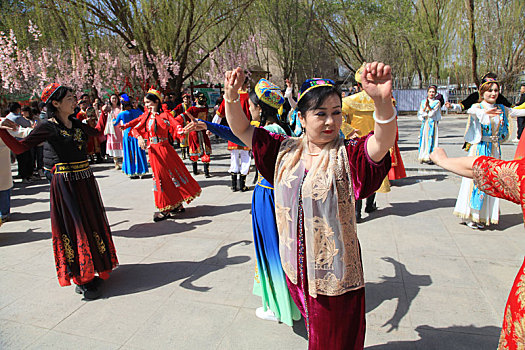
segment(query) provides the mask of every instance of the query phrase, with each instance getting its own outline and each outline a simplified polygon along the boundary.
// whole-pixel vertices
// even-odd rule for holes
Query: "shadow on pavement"
[[[106,206],[104,207],[106,212],[110,212],[109,211],[113,212],[122,211],[131,210],[131,208],[126,208],[112,207]]]
[[[409,273],[405,265],[390,257],[384,257],[381,259],[394,265],[395,272],[395,276],[391,277],[385,276],[381,276],[382,282],[374,283],[368,282],[365,287],[366,297],[366,313],[375,309],[385,301],[390,300],[397,299],[397,306],[394,314],[382,327],[390,326],[387,332],[398,329],[400,322],[407,314],[411,304],[418,294],[421,288],[432,284],[432,278],[428,275],[416,275]],[[398,282],[403,281],[406,288],[400,283],[398,287],[392,285],[391,282]]]
[[[212,222],[211,220],[200,220],[189,223],[185,223],[177,222],[171,219],[166,220],[166,221],[154,223],[154,222],[138,224],[133,225],[129,229],[112,231],[112,235],[115,236],[131,238],[147,238],[174,234],[191,231],[195,229],[199,226],[208,224]]]
[[[399,150],[402,151],[411,151],[418,150],[418,147],[416,146],[399,146]],[[399,142],[398,143],[399,145]]]
[[[32,198],[20,198],[14,197],[16,198],[11,197],[11,208],[24,207],[22,206],[29,205],[35,203],[49,203],[50,200],[48,198],[44,199]]]
[[[10,215],[10,219],[13,221],[36,221],[40,220],[49,219],[50,217],[50,213],[49,209],[44,211],[32,212],[23,213],[15,212],[11,214]]]
[[[523,216],[520,212],[520,214],[516,213],[517,214],[504,214],[499,216],[499,223],[496,225],[491,225],[480,231],[502,231],[515,226],[522,225],[523,225]]]
[[[213,288],[212,286],[201,287],[193,284],[196,281],[210,273],[223,269],[228,266],[246,263],[252,259],[248,256],[242,256],[228,257],[228,250],[235,245],[247,245],[252,243],[251,241],[243,240],[226,245],[221,247],[216,255],[200,261],[180,261],[145,264],[132,264],[122,265],[112,273],[110,278],[103,285],[103,294],[105,298],[123,295],[138,293],[158,288],[177,281],[181,281],[179,285],[183,288],[200,292],[206,292]]]
[[[30,185],[26,187],[19,187],[19,184],[12,188],[12,197],[21,195],[25,195],[26,196],[38,194],[44,192],[49,192],[49,185],[46,180],[46,182],[45,183],[36,185]]]
[[[10,223],[5,223],[0,230],[0,247],[2,247],[20,244],[32,242],[49,239],[51,238],[51,232],[34,232],[32,228],[24,232],[2,232],[7,229]]]
[[[366,347],[366,350],[396,350],[419,349],[448,350],[452,349],[457,350],[468,350],[473,349],[480,350],[497,349],[500,328],[492,326],[478,327],[472,326],[454,326],[443,328],[437,328],[426,325],[422,325],[415,329],[418,333],[421,339],[413,341],[397,341],[384,344]]]
[[[393,186],[400,187],[407,186],[426,181],[435,181],[439,182],[443,181],[447,178],[447,174],[433,174],[429,175],[423,175],[409,176],[405,178],[396,180],[395,179],[392,183]]]
[[[212,216],[216,216],[232,212],[238,212],[251,209],[251,203],[237,203],[239,204],[227,205],[221,205],[217,206],[211,205],[199,205],[192,207],[187,208],[185,212],[176,216],[184,219],[191,218],[199,218]]]
[[[215,178],[215,174],[211,173],[212,177],[212,179],[210,180],[202,181],[198,181],[199,184],[201,188],[205,188],[213,186],[224,186],[229,187],[231,183],[230,182],[232,181],[224,179],[222,180],[217,179],[213,179],[214,176]]]
[[[228,154],[215,154],[211,156],[213,162],[215,160],[219,160],[230,159],[231,157],[230,152],[226,153]]]
[[[427,211],[439,208],[453,208],[456,202],[456,198],[443,198],[445,199],[433,200],[422,200],[411,202],[394,202],[390,203],[391,207],[382,208],[370,214],[364,221],[368,221],[372,219],[391,215],[396,216],[404,217],[414,215],[418,213]]]

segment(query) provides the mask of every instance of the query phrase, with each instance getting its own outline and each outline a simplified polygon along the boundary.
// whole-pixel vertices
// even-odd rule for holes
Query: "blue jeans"
[[[0,218],[5,218],[9,216],[10,212],[10,205],[11,189],[7,189],[7,190],[0,191]]]

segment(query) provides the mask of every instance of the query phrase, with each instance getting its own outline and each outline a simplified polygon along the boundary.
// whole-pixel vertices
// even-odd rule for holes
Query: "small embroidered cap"
[[[283,96],[279,87],[265,79],[260,79],[258,83],[256,84],[255,88],[255,92],[259,100],[276,109],[278,109],[284,104],[285,100]]]
[[[335,86],[335,82],[334,81],[330,79],[313,78],[311,79],[307,79],[302,85],[300,89],[298,100],[298,101],[308,92],[315,88],[320,87],[326,86],[330,87]]]
[[[157,90],[152,87],[147,91],[148,94],[152,94],[155,95],[162,103],[162,99],[160,91]]]
[[[60,84],[56,83],[52,83],[45,87],[45,88],[42,93],[41,98],[41,99],[45,104],[61,86]]]

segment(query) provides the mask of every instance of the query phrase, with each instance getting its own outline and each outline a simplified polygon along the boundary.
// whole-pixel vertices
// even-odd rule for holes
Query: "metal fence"
[[[393,95],[396,102],[396,107],[399,112],[411,112],[418,111],[421,103],[423,99],[427,98],[427,89],[399,89],[393,91]],[[442,94],[446,102],[449,100],[449,93],[448,89],[438,89],[438,93]]]

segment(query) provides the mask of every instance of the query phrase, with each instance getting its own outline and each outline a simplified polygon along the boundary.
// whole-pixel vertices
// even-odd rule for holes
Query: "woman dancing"
[[[479,103],[472,105],[467,112],[469,117],[465,134],[465,140],[469,145],[469,156],[490,156],[496,158],[501,158],[500,144],[509,139],[509,126],[508,117],[525,116],[525,110],[512,109],[496,103],[499,93],[499,83],[493,79],[489,79],[480,86],[479,94],[481,99]],[[484,228],[486,225],[497,224],[499,220],[499,199],[485,194],[475,185],[471,179],[463,178],[454,210],[454,214],[462,219],[472,229]]]
[[[173,118],[172,114],[161,109],[161,95],[159,91],[150,89],[144,98],[144,103],[147,111],[137,120],[133,120],[121,128],[126,128],[135,125],[130,132],[138,141],[140,148],[149,150],[150,162],[153,174],[154,194],[155,204],[158,210],[154,215],[153,219],[155,222],[164,220],[179,212],[184,211],[183,202],[189,203],[201,194],[201,189],[199,185],[190,174],[175,150],[170,144],[169,135],[178,136],[180,132],[180,124]]]
[[[324,79],[309,79],[302,86],[297,106],[298,116],[305,131],[304,136],[299,138],[287,138],[250,125],[239,103],[238,90],[245,78],[241,68],[226,73],[225,86],[226,116],[233,132],[246,144],[252,146],[257,167],[263,177],[275,186],[275,207],[279,238],[279,247],[281,262],[286,275],[291,296],[303,315],[308,333],[310,349],[362,349],[364,345],[365,323],[364,283],[360,251],[356,231],[354,199],[368,196],[377,190],[390,169],[389,149],[394,143],[396,128],[396,117],[390,97],[392,81],[389,66],[375,62],[367,65],[363,71],[363,86],[375,103],[375,133],[356,140],[345,142],[338,133],[342,123],[341,94],[332,81]]]
[[[100,295],[99,283],[109,277],[109,273],[117,266],[118,262],[109,225],[96,180],[87,160],[86,147],[89,136],[96,136],[101,132],[75,118],[74,112],[76,100],[72,89],[53,82],[44,89],[41,99],[46,103],[48,120],[42,122],[24,139],[16,140],[4,130],[0,130],[0,136],[8,147],[16,154],[24,152],[44,141],[44,166],[52,175],[50,187],[50,209],[52,237],[58,279],[61,286],[71,285],[71,279],[77,285],[75,291],[83,295],[85,299],[97,299]],[[2,128],[13,127],[4,120],[1,124]]]

